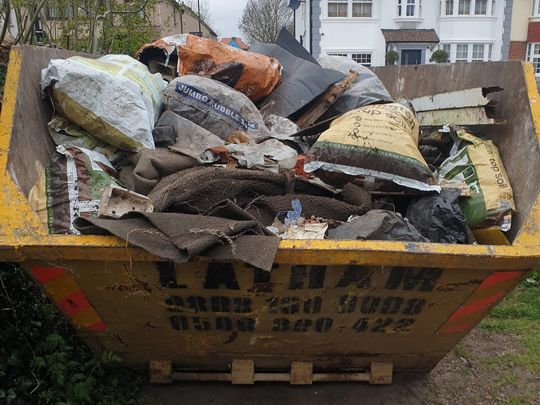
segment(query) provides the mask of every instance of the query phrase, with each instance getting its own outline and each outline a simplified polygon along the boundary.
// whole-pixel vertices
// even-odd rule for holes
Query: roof
[[[196,19],[198,19],[199,18],[197,13],[188,6],[184,4],[179,4],[175,2],[177,1],[171,0],[172,4],[177,7],[181,10],[191,15]],[[216,37],[218,35],[205,21],[201,19],[201,25],[203,25],[210,33],[212,35]]]
[[[386,43],[439,43],[439,38],[437,34],[434,29],[381,29],[382,32],[385,39]]]
[[[221,39],[220,42],[227,45],[234,46],[241,49],[245,50],[249,50],[249,46],[239,37],[227,37]]]

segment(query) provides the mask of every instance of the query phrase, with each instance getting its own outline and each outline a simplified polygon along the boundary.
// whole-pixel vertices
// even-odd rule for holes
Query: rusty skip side
[[[196,262],[184,265],[126,262],[65,261],[58,263],[29,262],[24,265],[33,274],[51,274],[41,278],[44,289],[71,320],[98,355],[104,350],[116,351],[130,366],[147,367],[149,361],[162,359],[172,362],[178,370],[227,371],[233,360],[253,360],[255,369],[288,370],[292,361],[312,362],[314,373],[368,369],[373,362],[392,363],[395,370],[429,370],[525,276],[525,271],[502,271],[471,269],[456,271],[438,266],[433,268],[345,265],[277,265],[270,273],[237,263]],[[88,317],[89,306],[99,315],[99,323]],[[84,292],[84,301],[77,296],[76,291]]]

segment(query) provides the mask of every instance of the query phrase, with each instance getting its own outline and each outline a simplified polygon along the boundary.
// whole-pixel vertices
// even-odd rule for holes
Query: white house
[[[295,13],[295,36],[316,57],[323,55],[346,55],[358,62],[370,66],[378,66],[385,65],[386,54],[390,49],[397,50],[399,57],[398,64],[418,64],[429,63],[432,52],[440,47],[448,51],[450,62],[502,60],[505,13],[511,0],[303,0]]]

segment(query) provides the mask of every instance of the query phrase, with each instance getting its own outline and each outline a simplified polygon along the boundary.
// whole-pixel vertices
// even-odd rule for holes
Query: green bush
[[[387,52],[385,56],[387,66],[388,65],[393,65],[399,60],[399,56],[398,52],[394,50],[391,50]]]
[[[430,62],[442,63],[446,63],[449,62],[449,56],[448,52],[442,49],[441,49],[434,51],[430,59]]]
[[[75,331],[65,318],[43,294],[35,282],[17,265],[0,264],[0,404],[18,405],[23,404],[53,404],[57,405],[94,404],[134,404],[142,378],[140,374],[120,368],[109,369],[102,366],[111,363],[117,363],[122,360],[114,353],[106,352],[101,359],[96,359],[81,340],[77,336]]]

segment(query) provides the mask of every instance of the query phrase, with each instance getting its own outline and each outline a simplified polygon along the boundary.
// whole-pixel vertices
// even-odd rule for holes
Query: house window
[[[340,56],[347,57],[362,65],[367,66],[372,66],[372,53],[370,52],[350,51],[352,52],[334,52],[330,51],[325,53],[329,56]]]
[[[328,1],[328,17],[348,17],[348,0],[331,0],[333,1]]]
[[[529,43],[528,45],[527,60],[533,64],[534,70],[536,75],[540,77],[540,43]]]
[[[493,17],[496,13],[496,0],[492,0],[491,13],[491,14]]]
[[[540,0],[534,0],[533,3],[532,17],[533,16],[540,16]]]
[[[475,15],[487,15],[487,0],[476,0],[475,3]]]
[[[488,56],[487,60],[490,61],[492,60],[492,56],[493,44],[489,44],[488,49]]]
[[[468,60],[468,44],[457,44],[456,49],[456,56],[455,61],[458,62],[467,62]]]
[[[419,10],[420,6],[420,0],[398,0],[398,17],[418,17],[420,14]]]
[[[365,66],[371,66],[372,62],[372,54],[370,53],[351,53],[351,58],[356,62]]]
[[[450,16],[454,14],[454,0],[446,0],[445,3],[445,14],[446,16]]]
[[[470,13],[471,4],[471,0],[459,0],[458,10],[458,14],[461,15],[469,15]]]
[[[352,16],[355,17],[359,17],[368,18],[372,17],[373,0],[352,0]]]
[[[483,44],[474,44],[473,46],[472,57],[472,61],[483,61],[484,59],[484,51],[485,45]]]

